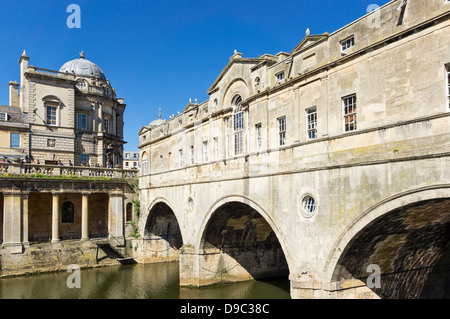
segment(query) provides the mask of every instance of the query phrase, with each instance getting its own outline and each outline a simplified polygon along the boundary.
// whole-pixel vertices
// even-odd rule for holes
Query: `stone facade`
[[[426,296],[424,288],[429,274],[417,273],[421,266],[435,269],[446,258],[449,239],[443,229],[448,226],[447,216],[433,215],[427,222],[420,215],[432,202],[449,196],[449,126],[450,4],[440,0],[402,2],[395,0],[332,33],[306,36],[290,53],[265,54],[257,58],[246,58],[236,52],[208,90],[209,99],[201,103],[189,103],[181,114],[167,121],[157,119],[141,129],[139,139],[141,164],[140,193],[141,206],[140,231],[148,239],[146,249],[151,250],[152,238],[165,239],[154,215],[175,216],[183,244],[179,251],[181,284],[198,286],[289,273],[292,298],[364,298],[395,297],[404,298]],[[380,266],[383,285],[389,283],[390,291],[369,288],[367,267],[371,261]],[[415,228],[425,243],[423,255],[417,252],[417,241],[404,239],[410,234],[405,228]],[[402,280],[411,280],[423,293],[410,296],[401,288]],[[408,244],[390,250],[397,237]],[[389,220],[407,219],[388,228]],[[351,260],[358,251],[362,248],[357,265]],[[439,229],[441,236],[433,236],[429,229]],[[419,208],[408,215],[409,204]],[[433,228],[424,227],[427,223],[437,224]],[[394,261],[391,267],[385,267],[389,260]],[[416,264],[407,258],[418,258]],[[434,253],[434,259],[425,259]],[[152,258],[158,262],[158,253]]]
[[[27,132],[23,134],[23,152],[20,157],[29,159],[35,162],[54,164],[60,161],[64,164],[69,164],[69,159],[75,166],[86,165],[114,166],[122,164],[123,144],[123,116],[126,106],[121,98],[116,97],[116,92],[99,67],[84,58],[84,53],[80,53],[80,58],[67,63],[58,71],[43,69],[29,65],[29,58],[24,50],[20,60],[20,85],[15,82],[10,82],[10,105],[26,116],[25,124],[29,126],[30,138]],[[91,70],[91,74],[86,74],[84,70]]]

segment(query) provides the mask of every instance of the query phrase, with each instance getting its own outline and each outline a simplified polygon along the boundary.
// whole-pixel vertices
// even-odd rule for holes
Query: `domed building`
[[[11,106],[17,106],[28,119],[31,135],[28,140],[24,139],[24,154],[35,163],[38,159],[43,164],[56,164],[60,162],[65,165],[71,163],[77,166],[93,166],[112,167],[122,164],[123,156],[123,122],[125,107],[123,99],[116,96],[116,92],[110,83],[102,69],[96,64],[86,59],[85,53],[81,52],[79,58],[64,63],[58,72],[29,65],[29,58],[24,50],[20,60],[20,94],[18,83],[10,86],[10,96]]]

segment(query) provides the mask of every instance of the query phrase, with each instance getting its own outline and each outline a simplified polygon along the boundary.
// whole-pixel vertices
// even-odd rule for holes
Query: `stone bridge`
[[[411,136],[416,141],[404,141],[390,145],[380,145],[379,151],[365,145],[357,136],[322,141],[317,149],[328,150],[338,143],[348,145],[347,155],[333,153],[312,165],[307,165],[298,154],[305,154],[302,147],[288,149],[183,169],[183,178],[179,178],[180,172],[157,173],[141,179],[141,216],[139,225],[143,239],[137,242],[137,255],[142,262],[180,260],[180,285],[200,286],[274,276],[288,275],[291,283],[291,296],[295,298],[339,298],[343,297],[368,298],[407,298],[448,297],[449,278],[450,200],[450,151],[447,132],[439,138]],[[401,130],[417,136],[426,127],[449,127],[448,114],[435,120],[400,125],[385,132],[376,131],[368,133],[373,140],[381,139],[392,130]],[[374,273],[371,265],[378,266],[381,286],[374,287]],[[315,207],[305,205],[311,197],[315,200]]]

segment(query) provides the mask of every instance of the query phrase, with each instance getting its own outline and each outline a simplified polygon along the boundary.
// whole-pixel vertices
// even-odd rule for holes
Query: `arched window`
[[[242,108],[242,98],[239,96],[237,96],[234,101],[233,106],[233,126],[234,148],[234,155],[238,155],[243,153],[244,129],[244,120]]]
[[[62,208],[62,223],[73,223],[74,221],[74,206],[72,202],[68,201],[67,201],[63,203]]]
[[[132,221],[132,217],[133,205],[132,203],[128,203],[126,206],[126,221]]]

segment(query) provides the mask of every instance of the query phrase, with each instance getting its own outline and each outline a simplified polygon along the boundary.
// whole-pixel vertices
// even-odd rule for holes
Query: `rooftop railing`
[[[0,162],[0,178],[17,177],[44,178],[77,179],[75,178],[84,179],[133,179],[138,177],[138,170],[132,169],[110,168],[75,166],[48,165],[44,164],[30,164],[14,163]]]

